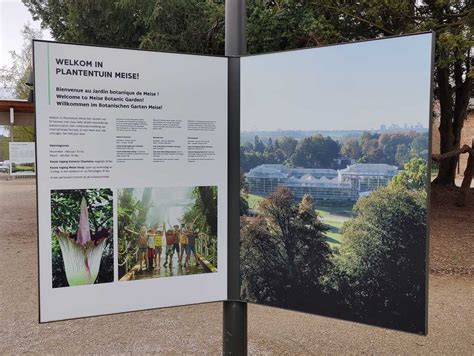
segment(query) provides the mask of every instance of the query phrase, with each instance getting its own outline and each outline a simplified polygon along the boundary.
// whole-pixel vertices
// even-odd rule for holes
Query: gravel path
[[[222,303],[215,303],[83,319],[39,325],[37,321],[37,265],[36,242],[35,187],[31,180],[19,181],[0,181],[0,267],[1,271],[0,288],[0,354],[36,353],[79,354],[89,353],[122,354],[149,353],[172,354],[221,354],[222,312]],[[327,318],[249,304],[249,351],[253,354],[356,354],[360,353],[385,354],[474,354],[473,322],[474,318],[473,305],[474,280],[471,275],[457,276],[436,275],[430,277],[430,297],[429,336],[423,337]]]

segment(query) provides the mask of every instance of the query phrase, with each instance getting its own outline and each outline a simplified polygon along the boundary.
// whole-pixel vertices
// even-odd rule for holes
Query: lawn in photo
[[[119,281],[125,281],[178,276],[217,272],[217,187],[213,186],[189,187],[131,188],[118,189],[118,247]]]
[[[33,162],[27,162],[25,163],[18,164],[16,163],[11,163],[11,173],[30,173],[35,172],[35,163]]]
[[[52,243],[52,288],[113,282],[114,277],[113,256],[113,194],[111,189],[78,189],[74,190],[51,190],[51,221]]]

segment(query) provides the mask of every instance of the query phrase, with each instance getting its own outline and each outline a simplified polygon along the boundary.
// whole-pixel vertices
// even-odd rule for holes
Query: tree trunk
[[[438,68],[437,72],[440,107],[440,125],[439,129],[440,135],[440,153],[443,154],[456,149],[454,145],[454,136],[452,122],[453,113],[452,109],[453,105],[452,90],[449,80],[449,68]],[[441,161],[439,165],[439,172],[437,178],[432,183],[444,185],[454,185],[456,165],[458,161],[458,156]]]
[[[462,127],[467,116],[467,111],[470,95],[472,88],[472,80],[469,76],[462,82],[462,65],[458,63],[454,67],[455,87],[455,91],[451,86],[449,68],[438,68],[437,72],[438,76],[438,83],[440,107],[440,128],[439,126],[441,144],[440,151],[441,154],[456,150],[460,148]],[[440,162],[438,175],[433,183],[443,185],[455,185],[456,168],[459,160],[459,156],[457,156]]]
[[[458,206],[465,206],[467,194],[470,188],[471,183],[473,178],[474,170],[474,155],[470,153],[469,152],[469,157],[468,159],[467,166],[464,173],[464,179],[462,183],[460,192],[456,202],[457,207]],[[474,147],[474,141],[473,139],[472,147]]]

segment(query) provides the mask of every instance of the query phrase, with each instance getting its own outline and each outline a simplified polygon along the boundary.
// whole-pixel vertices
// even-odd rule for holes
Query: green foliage
[[[426,259],[425,261],[427,228],[426,223],[427,212],[425,191],[411,191],[401,188],[384,189],[376,191],[358,201],[354,208],[356,215],[355,219],[345,223],[343,227],[343,240],[340,249],[340,255],[334,258],[335,268],[333,272],[332,283],[339,297],[343,299],[347,307],[354,312],[356,317],[371,322],[380,323],[394,327],[402,327],[410,331],[424,330],[425,287]]]
[[[0,139],[0,161],[9,160],[9,144],[10,140],[9,137],[1,136]]]
[[[298,142],[294,155],[291,157],[291,161],[294,166],[309,168],[332,168],[334,165],[334,160],[339,157],[340,151],[338,143],[329,137],[325,137],[319,134],[311,137],[304,138]]]
[[[407,160],[408,161],[410,158],[410,151],[407,144],[398,144],[396,149],[395,160],[398,166],[403,166]]]
[[[59,227],[72,234],[76,232],[78,227],[80,211],[80,204],[83,197],[86,199],[89,211],[89,221],[92,234],[96,233],[101,227],[109,227],[113,226],[113,207],[112,205],[113,197],[111,189],[88,189],[86,190],[56,190],[51,192],[51,222],[53,230]]]
[[[358,140],[353,138],[347,140],[342,144],[341,149],[341,153],[345,156],[351,159],[359,160],[362,156],[362,149],[360,145]]]
[[[137,234],[141,227],[146,221],[147,216],[150,205],[151,193],[151,189],[145,189],[142,195],[142,200],[139,200],[134,197],[134,188],[126,188],[118,190],[118,198],[117,211],[118,219],[117,223],[118,241],[118,248],[119,278],[123,276],[127,271],[125,265],[127,261],[130,268],[138,261],[134,253],[138,247],[138,243]],[[136,234],[128,232],[133,230]]]
[[[49,27],[55,39],[63,41],[114,46],[153,49],[177,52],[222,54],[224,47],[224,5],[222,1],[197,0],[193,1],[181,0],[126,0],[106,1],[86,0],[82,1],[68,0],[52,0],[47,2],[40,0],[22,0],[36,19],[41,19],[43,25]]]
[[[14,126],[13,129],[13,137],[15,142],[34,142],[35,140],[35,128],[31,126]]]
[[[289,137],[282,137],[275,140],[275,145],[277,145],[279,149],[281,149],[283,152],[286,158],[288,158],[292,156],[295,152],[298,141],[296,139]]]
[[[319,220],[313,201],[306,195],[298,205],[287,189],[281,188],[268,197],[259,200],[257,217],[241,217],[241,259],[242,297],[251,301],[333,316],[416,332],[424,332],[423,317],[424,313],[426,260],[426,192],[422,190],[409,190],[398,187],[380,189],[359,200],[354,207],[354,217],[341,226],[342,222],[331,222],[343,235],[335,240],[331,229]],[[333,241],[338,247],[331,250],[326,241]],[[341,211],[347,209],[339,207],[333,211]]]
[[[404,170],[397,174],[390,183],[389,186],[391,188],[403,188],[411,190],[422,190],[426,189],[427,179],[427,165],[426,160],[420,158],[414,158],[404,164]]]
[[[317,46],[322,44],[338,42],[342,39],[340,31],[337,27],[344,24],[337,21],[337,13],[332,13],[321,7],[316,8],[310,3],[304,0],[276,0],[272,1],[260,0],[247,1],[247,23],[248,51],[251,53],[259,53],[312,46]]]
[[[323,234],[329,229],[319,219],[315,211],[314,203],[309,196],[305,196],[299,204],[295,204],[291,192],[285,188],[280,188],[259,204],[259,211],[261,215],[256,218],[242,218],[241,229],[241,257],[242,293],[243,297],[253,301],[298,309],[313,308],[313,299],[322,296],[319,286],[321,279],[330,267],[329,257],[331,252]]]
[[[199,228],[201,232],[204,232],[214,237],[217,237],[217,186],[201,186],[193,188],[193,193],[194,203],[190,209],[185,214],[183,218],[183,223],[194,223],[194,228]]]
[[[96,283],[113,282],[113,234],[112,230],[113,224],[113,192],[109,189],[88,189],[86,190],[56,190],[51,192],[51,227],[53,232],[52,241],[52,255],[53,287],[57,287],[68,286],[64,270],[64,263],[59,245],[54,233],[58,228],[62,228],[74,238],[77,232],[80,213],[80,204],[83,197],[85,198],[88,206],[89,218],[89,223],[91,230],[91,235],[95,235],[100,229],[109,229],[109,234],[103,254],[99,272]]]
[[[197,53],[206,54],[222,54],[224,51],[224,1],[219,1],[199,0],[195,1],[183,0],[162,0],[154,2],[148,15],[144,22],[147,27],[147,33],[140,38],[140,47],[143,48],[177,52]]]
[[[56,40],[62,41],[91,44],[139,48],[141,37],[150,30],[145,23],[153,8],[155,1],[149,0],[131,0],[109,1],[83,0],[79,1],[73,0],[22,0],[32,14],[34,19],[40,19],[43,26],[48,27]]]
[[[29,24],[23,26],[21,33],[23,42],[20,52],[10,51],[11,61],[11,66],[3,66],[0,70],[0,82],[2,86],[12,93],[16,99],[27,99],[30,88],[26,85],[29,75],[32,70],[32,39],[41,39],[42,35],[41,31],[33,29]],[[20,141],[16,138],[21,132],[14,132],[18,135],[14,135],[16,141]],[[34,133],[33,136],[25,141],[34,141]],[[21,131],[16,128],[15,130]]]
[[[361,156],[359,161],[363,163],[383,163],[395,165],[402,167],[404,163],[413,157],[418,157],[428,150],[428,133],[405,132],[392,132],[379,134],[375,133],[364,132],[358,141],[361,148]],[[343,150],[347,151],[347,147]]]
[[[363,132],[359,138],[345,137],[340,138],[342,144],[340,145],[330,137],[325,137],[319,134],[297,140],[288,136],[278,137],[274,141],[268,140],[267,144],[256,135],[253,143],[245,141],[240,148],[241,167],[244,172],[262,164],[284,164],[309,168],[336,168],[345,167],[345,163],[340,166],[334,159],[343,157],[357,160],[362,163],[383,163],[395,165],[402,167],[405,162],[414,157],[422,156],[426,158],[428,150],[428,133],[418,133],[414,132],[395,132],[379,133]],[[254,149],[257,145],[258,150]]]
[[[249,210],[250,206],[248,200],[248,198],[246,198],[246,194],[241,193],[240,198],[240,216],[248,215]]]

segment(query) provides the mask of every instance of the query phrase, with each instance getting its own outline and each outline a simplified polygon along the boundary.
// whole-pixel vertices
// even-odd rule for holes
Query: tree
[[[318,46],[324,44],[339,42],[341,41],[340,28],[345,26],[344,22],[338,20],[339,15],[324,8],[313,6],[310,2],[303,0],[256,0],[247,2],[247,26],[248,48],[249,53],[260,53],[286,49],[290,49],[311,46]]]
[[[28,99],[30,89],[26,84],[29,76],[32,71],[32,39],[42,39],[42,32],[33,28],[28,24],[23,27],[21,32],[23,41],[23,45],[20,52],[12,51],[10,53],[12,61],[12,66],[3,66],[0,71],[0,81],[3,87],[9,91],[16,99]],[[34,127],[28,126],[13,126],[13,132],[9,132],[9,135],[13,134],[14,140],[22,142],[33,142],[35,139],[35,131]],[[0,139],[0,145],[2,152],[3,160],[9,159],[9,151],[8,146],[9,138],[4,137]]]
[[[198,202],[200,210],[206,219],[206,223],[209,228],[208,230],[211,236],[217,236],[217,186],[202,186],[197,188],[199,198],[199,202]]]
[[[54,38],[63,41],[124,47],[153,49],[176,52],[224,54],[224,2],[203,0],[194,1],[178,0],[132,0],[106,1],[86,0],[82,1],[68,0],[23,0],[35,19],[41,19],[43,26],[50,28]]]
[[[254,139],[254,147],[255,151],[261,154],[263,153],[265,149],[265,145],[261,140],[257,134]]]
[[[31,27],[31,24],[25,24],[21,32],[23,43],[22,48],[20,52],[10,51],[11,61],[11,67],[3,66],[0,71],[0,80],[4,88],[8,89],[18,99],[27,99],[28,97],[30,88],[26,84],[29,76],[32,71],[32,39],[42,39],[42,32]]]
[[[139,209],[137,217],[137,224],[139,228],[144,225],[146,225],[148,212],[151,205],[152,189],[153,188],[145,188],[143,191]]]
[[[22,0],[32,15],[34,20],[41,20],[42,26],[50,29],[53,37],[59,41],[138,48],[140,44],[140,40],[149,30],[147,22],[153,12],[155,1],[149,0],[98,1],[92,0],[77,1],[73,0]]]
[[[291,137],[282,137],[278,139],[278,145],[279,147],[284,153],[288,159],[293,155],[296,149],[298,142],[297,140]]]
[[[208,1],[170,0],[162,0],[160,1],[154,1],[151,14],[146,21],[148,27],[148,31],[140,40],[140,47],[150,49],[166,50],[176,52],[198,53],[205,54],[224,54],[224,1]]]
[[[429,140],[428,133],[421,133],[423,134],[418,134],[413,140],[411,144],[411,154],[415,156],[419,156],[420,155],[424,152],[428,151],[429,147]]]
[[[397,147],[395,156],[395,160],[398,166],[401,167],[410,159],[410,151],[407,145],[405,144],[398,144]]]
[[[314,136],[304,138],[298,142],[295,152],[291,159],[294,166],[309,168],[329,168],[333,166],[335,159],[339,157],[340,151],[338,143],[329,137],[324,137],[319,134]]]
[[[341,154],[349,158],[357,160],[361,158],[362,154],[362,150],[360,145],[357,139],[349,139],[343,143],[341,147]]]
[[[200,186],[193,189],[194,204],[186,212],[182,220],[186,223],[193,223],[195,228],[199,228],[201,232],[205,232],[214,237],[215,239],[217,236],[217,186]]]
[[[427,165],[425,160],[421,158],[417,157],[412,159],[404,164],[404,170],[397,174],[390,183],[388,187],[395,188],[403,188],[411,190],[418,190],[426,188],[427,174]]]
[[[134,189],[131,188],[118,189],[117,208],[117,213],[118,217],[117,222],[117,236],[119,237],[117,242],[118,252],[118,274],[120,278],[134,265],[138,262],[138,255],[133,252],[138,250],[138,240],[135,234],[129,232],[132,231],[140,231],[141,225],[138,221],[138,217],[142,210],[140,200],[134,197]]]
[[[425,191],[412,191],[402,188],[382,188],[359,200],[354,209],[357,217],[345,223],[342,230],[343,237],[339,255],[335,259],[335,272],[334,285],[339,297],[355,315],[355,318],[367,322],[418,332],[424,332],[426,253],[427,214],[426,195]]]
[[[396,158],[397,151],[399,145],[404,145],[409,146],[413,140],[416,135],[416,132],[404,133],[395,132],[393,133],[384,133],[379,136],[379,146],[382,150],[387,159],[386,163],[395,164],[397,163]]]
[[[314,300],[324,296],[320,287],[321,279],[327,272],[330,266],[329,258],[331,254],[330,246],[326,243],[324,234],[329,228],[318,219],[312,199],[306,195],[300,204],[295,203],[291,192],[285,188],[279,188],[260,203],[258,218],[242,218],[241,227],[242,246],[241,251],[242,281],[242,293],[245,298],[258,302],[288,307],[303,310],[315,307]]]

